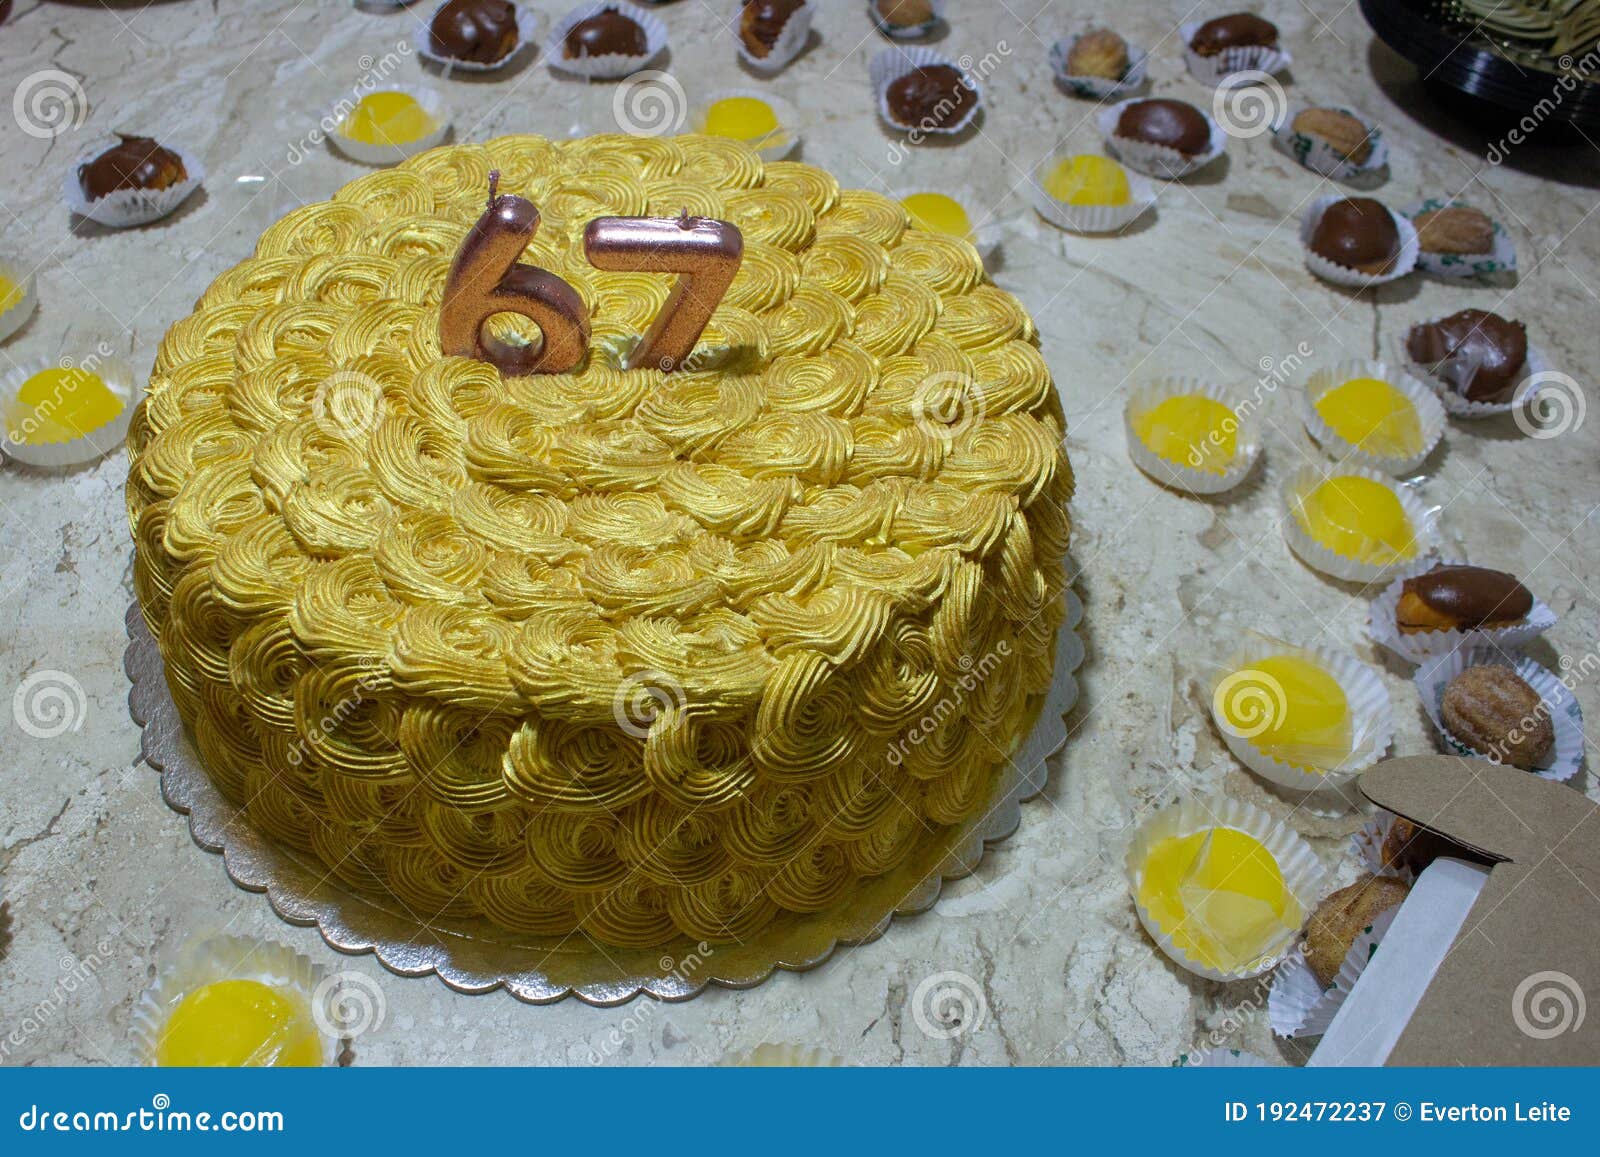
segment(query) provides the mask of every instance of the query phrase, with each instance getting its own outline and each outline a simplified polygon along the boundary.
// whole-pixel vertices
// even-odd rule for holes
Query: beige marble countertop
[[[859,1063],[1169,1065],[1180,1051],[1219,1042],[1294,1064],[1305,1050],[1273,1042],[1264,1022],[1264,985],[1201,981],[1160,956],[1139,927],[1119,867],[1130,824],[1157,805],[1190,796],[1234,796],[1266,806],[1308,836],[1343,882],[1355,873],[1344,841],[1361,817],[1314,815],[1275,796],[1231,760],[1208,721],[1198,678],[1206,658],[1247,627],[1349,649],[1380,667],[1395,701],[1397,753],[1435,750],[1405,670],[1369,644],[1359,588],[1322,579],[1291,557],[1277,529],[1279,479],[1318,453],[1299,424],[1296,385],[1316,365],[1385,353],[1408,323],[1472,304],[1520,317],[1556,364],[1584,381],[1595,362],[1600,249],[1594,146],[1513,148],[1504,164],[1488,165],[1480,133],[1427,102],[1411,69],[1376,43],[1353,4],[1325,22],[1296,0],[1264,2],[1294,52],[1290,98],[1347,104],[1375,116],[1391,139],[1391,178],[1376,194],[1400,207],[1430,194],[1457,194],[1494,211],[1512,230],[1523,267],[1513,286],[1461,285],[1414,277],[1370,294],[1345,293],[1314,280],[1303,267],[1294,229],[1299,208],[1330,187],[1259,139],[1231,141],[1226,160],[1162,191],[1157,213],[1122,237],[1093,239],[1059,233],[1034,216],[1018,186],[1047,149],[1098,150],[1091,106],[1053,87],[1045,53],[1081,16],[1063,0],[955,0],[942,51],[988,61],[982,128],[953,145],[899,148],[875,121],[866,63],[883,44],[855,0],[822,0],[811,48],[773,81],[743,76],[721,17],[733,3],[683,0],[658,9],[673,34],[670,65],[692,101],[732,83],[770,88],[803,109],[803,157],[854,185],[883,189],[954,181],[971,189],[1003,237],[993,276],[1033,311],[1067,411],[1088,660],[1072,739],[1044,797],[1025,807],[1021,829],[926,913],[806,974],[781,974],[751,991],[712,991],[684,1004],[526,1006],[503,994],[457,996],[434,978],[393,977],[369,957],[344,959],[228,882],[219,859],[192,845],[183,819],[165,807],[126,708],[123,615],[132,596],[121,454],[68,474],[0,469],[0,701],[38,672],[64,672],[84,693],[63,733],[38,739],[0,710],[0,888],[9,907],[9,945],[0,961],[0,1064],[131,1061],[130,1010],[169,946],[216,930],[277,939],[331,967],[363,973],[382,995],[383,1023],[356,1043],[363,1064],[705,1063],[766,1041],[817,1045]],[[0,372],[33,358],[83,357],[101,344],[147,373],[160,337],[216,274],[248,254],[262,228],[298,203],[324,198],[364,170],[309,140],[319,117],[364,74],[398,53],[389,79],[419,81],[429,73],[410,51],[412,16],[361,14],[341,0],[191,0],[146,4],[20,0],[0,33],[0,98],[42,70],[60,69],[82,83],[85,123],[47,140],[0,114],[0,252],[38,270],[40,312],[0,352]],[[1600,621],[1596,415],[1557,437],[1533,441],[1507,420],[1451,425],[1420,486],[1452,548],[1519,574],[1563,616],[1535,655],[1591,672]],[[1281,365],[1289,387],[1265,390],[1266,466],[1241,492],[1211,503],[1160,490],[1128,463],[1121,409],[1130,385],[1163,373],[1193,373],[1247,390]],[[119,233],[71,223],[59,192],[68,163],[92,136],[121,127],[189,143],[210,169],[204,191],[161,225]],[[508,75],[438,81],[462,138],[611,130],[614,86],[559,79],[540,58]],[[1108,5],[1123,33],[1150,48],[1153,92],[1207,104],[1211,94],[1186,74],[1174,30],[1189,3]],[[954,1034],[919,1028],[918,987],[937,973],[961,973],[975,1013]],[[1589,717],[1600,720],[1600,690],[1581,681],[1576,692]],[[559,0],[535,0],[552,20]]]

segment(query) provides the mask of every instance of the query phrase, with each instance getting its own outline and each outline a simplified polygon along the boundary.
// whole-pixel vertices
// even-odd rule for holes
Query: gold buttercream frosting
[[[899,204],[798,163],[763,164],[746,146],[721,139],[601,137],[562,143],[523,135],[433,150],[287,215],[168,332],[128,439],[137,596],[162,651],[170,689],[215,783],[268,835],[314,857],[352,888],[391,895],[421,922],[477,916],[519,933],[633,946],[750,939],[770,924],[849,902],[853,887],[900,866],[984,808],[1052,673],[1072,485],[1059,404],[1025,310],[987,280],[970,244],[912,229]],[[440,354],[438,311],[451,258],[482,209],[490,170],[544,213],[524,259],[565,277],[593,312],[591,352],[573,373],[506,380],[485,363]],[[667,278],[596,270],[583,259],[581,229],[595,215],[673,214],[682,209],[735,221],[745,235],[745,261],[684,373],[618,367],[667,297]]]

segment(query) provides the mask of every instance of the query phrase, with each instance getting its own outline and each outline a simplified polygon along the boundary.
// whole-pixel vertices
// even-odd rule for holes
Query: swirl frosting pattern
[[[350,887],[392,894],[420,920],[478,916],[520,933],[646,947],[685,937],[727,942],[844,902],[858,883],[896,868],[984,806],[1034,697],[1047,686],[1062,603],[1072,475],[1060,448],[1064,420],[1025,310],[988,282],[970,245],[911,229],[899,205],[800,163],[770,164],[724,139],[596,137],[562,144],[524,136],[434,150],[287,215],[168,332],[131,434],[128,491],[138,598],[161,647],[173,695],[218,786],[271,836],[317,857]],[[436,333],[445,270],[480,208],[489,168],[545,212],[527,258],[569,280],[594,311],[591,354],[570,374],[502,381],[492,366],[439,354]],[[673,212],[684,207],[737,220],[748,239],[745,263],[684,373],[621,370],[616,356],[647,327],[666,296],[664,278],[595,271],[582,258],[581,227],[591,215]]]

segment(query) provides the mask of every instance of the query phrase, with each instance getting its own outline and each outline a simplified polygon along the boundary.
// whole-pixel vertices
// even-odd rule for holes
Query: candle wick
[[[500,175],[500,170],[491,170],[489,173],[489,184],[488,207],[492,209],[497,199],[497,192]]]
[[[692,228],[691,219],[686,206],[680,210],[680,214],[677,222],[680,229],[688,229]]]

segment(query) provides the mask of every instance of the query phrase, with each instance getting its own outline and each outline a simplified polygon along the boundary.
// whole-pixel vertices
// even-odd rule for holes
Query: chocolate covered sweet
[[[1202,113],[1192,105],[1179,100],[1157,98],[1134,101],[1127,105],[1119,116],[1114,133],[1115,137],[1169,148],[1189,157],[1204,154],[1210,145],[1210,124]]]
[[[771,54],[790,18],[805,6],[806,0],[745,0],[741,13],[740,36],[745,47],[755,58],[764,59]]]
[[[1533,596],[1514,575],[1492,569],[1467,565],[1439,564],[1427,572],[1404,580],[1396,610],[1396,624],[1401,633],[1408,634],[1445,630],[1495,629],[1521,623],[1533,609]]]
[[[1121,81],[1131,64],[1128,43],[1117,33],[1108,29],[1093,29],[1080,36],[1068,51],[1065,61],[1065,72],[1070,76],[1098,78],[1111,81]]]
[[[1524,325],[1487,311],[1469,308],[1439,320],[1412,327],[1405,342],[1410,358],[1426,366],[1455,393],[1471,402],[1502,403],[1511,400],[1522,378],[1527,358],[1527,339]]]
[[[1206,21],[1196,30],[1188,46],[1198,55],[1206,57],[1215,56],[1230,48],[1245,47],[1276,47],[1279,33],[1276,26],[1263,18],[1249,13],[1235,13]]]
[[[896,123],[913,128],[950,128],[960,123],[977,101],[977,93],[967,82],[960,70],[949,64],[936,64],[916,67],[888,84],[886,95],[890,116]]]
[[[1535,689],[1509,667],[1487,664],[1467,668],[1447,683],[1440,706],[1440,717],[1445,727],[1456,740],[1478,754],[1504,764],[1530,770],[1547,766],[1554,753],[1554,730],[1550,712]]]
[[[1385,274],[1393,269],[1400,256],[1402,246],[1399,231],[1388,209],[1379,201],[1369,198],[1347,198],[1331,203],[1323,212],[1312,234],[1309,247],[1316,254],[1340,266],[1371,275]]]
[[[435,57],[485,65],[498,63],[516,51],[520,43],[516,5],[509,0],[449,0],[436,13],[429,27],[429,47]]]
[[[1305,960],[1323,988],[1331,986],[1356,939],[1383,913],[1402,904],[1409,894],[1410,885],[1393,876],[1378,876],[1368,873],[1345,888],[1333,892],[1320,903],[1308,922],[1305,931]]]
[[[78,167],[78,181],[85,195],[92,201],[122,190],[164,190],[187,180],[188,174],[180,155],[150,138],[119,134],[119,143]]]
[[[1420,213],[1413,219],[1422,251],[1435,254],[1478,255],[1491,253],[1494,245],[1494,221],[1481,211],[1467,206],[1451,205]]]
[[[610,55],[643,56],[649,52],[647,30],[637,21],[615,8],[606,8],[573,25],[566,35],[563,46],[564,55],[568,60]]]

